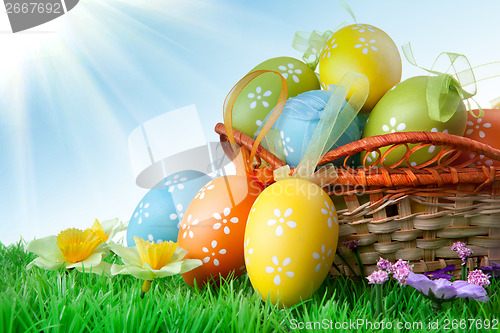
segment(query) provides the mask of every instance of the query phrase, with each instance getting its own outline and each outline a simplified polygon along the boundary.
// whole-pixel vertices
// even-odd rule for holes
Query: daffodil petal
[[[111,268],[111,274],[112,276],[120,274],[128,274],[128,271],[124,273],[123,271],[126,270],[126,266],[125,265],[113,264]]]
[[[124,274],[129,274],[135,277],[136,278],[144,280],[152,280],[157,277],[151,270],[142,268],[142,267],[126,265],[118,265],[114,264],[111,268],[111,274],[113,275]]]
[[[37,266],[43,269],[48,270],[57,270],[64,266],[64,262],[55,262],[47,260],[41,257],[37,257],[31,262],[27,265],[27,269],[31,269],[33,266]]]
[[[127,223],[120,222],[118,218],[114,218],[116,219],[112,219],[100,222],[103,229],[103,230],[108,237],[108,242],[110,242],[114,236],[120,232],[125,231],[127,228]]]
[[[112,219],[103,221],[100,221],[100,223],[106,235],[109,235],[115,226],[119,223],[119,219],[117,218]]]
[[[122,260],[125,265],[135,266],[139,267],[143,265],[136,247],[124,247],[120,245],[116,244],[109,244],[110,249],[116,254],[121,257]]]
[[[49,236],[42,238],[33,240],[27,244],[26,250],[35,254],[49,262],[60,263],[64,262],[65,260],[57,244],[57,236]]]
[[[159,277],[163,277],[175,275],[180,273],[181,271],[182,266],[182,262],[178,261],[176,262],[170,263],[163,267],[159,270],[152,270],[153,273]]]
[[[184,259],[182,262],[182,266],[180,272],[180,274],[190,271],[202,265],[202,261],[198,259]]]
[[[188,251],[184,249],[179,246],[178,246],[175,251],[170,260],[170,262],[174,262],[182,260],[184,257],[188,252]]]
[[[85,262],[80,262],[82,263],[77,263],[72,265],[74,268],[80,272],[87,273],[92,273],[96,274],[101,275],[104,273],[104,275],[109,276],[110,274],[112,265],[109,263],[105,262],[101,262],[97,265],[88,266],[83,263]]]

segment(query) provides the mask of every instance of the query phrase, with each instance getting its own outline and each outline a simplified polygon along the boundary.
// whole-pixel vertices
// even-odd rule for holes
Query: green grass
[[[151,289],[142,300],[140,294],[142,282],[129,276],[116,276],[111,279],[93,274],[83,274],[76,271],[45,271],[36,267],[28,271],[25,267],[36,256],[25,252],[22,242],[6,247],[0,243],[0,332],[124,332],[277,332],[302,331],[294,328],[297,322],[320,322],[324,320],[347,324],[361,320],[365,321],[360,327],[343,329],[323,330],[316,326],[315,332],[325,331],[336,332],[418,332],[422,331],[441,332],[491,332],[499,330],[477,329],[474,324],[472,329],[452,328],[452,320],[487,319],[500,319],[499,279],[494,280],[489,292],[490,302],[485,304],[476,301],[460,300],[445,304],[441,312],[434,314],[429,302],[411,287],[404,288],[405,295],[397,310],[390,317],[374,318],[370,308],[370,289],[359,283],[343,277],[328,278],[311,300],[292,308],[284,310],[262,301],[253,290],[247,276],[223,283],[219,288],[192,289],[178,276],[154,281]],[[396,301],[402,288],[392,283],[385,287],[387,309]],[[422,323],[425,329],[397,330],[397,322],[408,325]],[[369,325],[382,320],[393,325],[392,329],[370,329]],[[428,323],[437,321],[439,326],[438,330],[427,330]],[[448,330],[444,325],[449,321]]]

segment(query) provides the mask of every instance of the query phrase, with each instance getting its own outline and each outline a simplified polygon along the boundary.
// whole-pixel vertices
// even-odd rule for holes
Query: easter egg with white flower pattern
[[[188,251],[185,259],[198,259],[203,262],[202,266],[182,275],[185,281],[192,286],[196,283],[199,287],[211,279],[227,278],[231,273],[236,278],[245,272],[243,249],[243,240],[248,214],[253,203],[263,189],[262,185],[255,180],[247,177],[234,175],[215,178],[200,189],[186,211],[178,235],[178,245]]]
[[[328,85],[337,85],[346,73],[353,72],[365,74],[369,81],[369,95],[361,112],[370,112],[383,95],[397,83],[401,80],[402,68],[399,51],[391,38],[382,30],[373,26],[364,24],[353,24],[336,31],[326,44],[320,54],[319,69],[321,84],[325,90]]]
[[[278,75],[271,73],[265,73],[252,80],[243,90],[239,95],[234,105],[233,112],[233,127],[250,137],[252,137],[267,116],[275,106],[278,101],[281,90],[281,81]],[[285,78],[288,88],[288,97],[293,97],[306,91],[320,89],[319,81],[315,73],[308,65],[297,59],[289,57],[276,57],[263,62],[251,70],[250,73],[258,70],[271,70],[279,73]]]
[[[469,138],[488,145],[496,149],[500,149],[500,131],[496,128],[500,128],[500,110],[496,109],[484,109],[484,116],[479,118],[474,117],[473,115],[469,113],[464,137]],[[488,167],[491,166],[500,167],[500,161],[489,159],[483,155],[479,155],[479,159],[476,161],[469,164],[468,166],[484,166]],[[462,164],[475,158],[477,154],[473,152],[463,152],[459,158],[453,163],[456,165]],[[480,110],[473,110],[473,114],[478,114]]]
[[[198,192],[207,182],[211,180],[211,177],[199,171],[193,170],[183,170],[167,177],[163,180],[163,184],[171,194],[179,221],[182,221],[186,210],[192,200]]]
[[[427,76],[416,76],[397,84],[394,88],[387,92],[377,104],[371,113],[363,131],[363,138],[391,133],[417,131],[439,132],[461,136],[464,134],[467,117],[467,112],[463,101],[459,100],[455,113],[448,121],[444,122],[433,120],[429,117],[426,96]],[[408,160],[412,167],[429,161],[440,153],[441,147],[430,145],[413,153]],[[383,165],[388,166],[401,160],[406,152],[406,148],[402,146],[393,150],[387,155]],[[366,165],[374,165],[380,156],[377,152],[361,153],[361,161],[366,157]],[[456,90],[450,89],[448,93],[454,97],[459,98]],[[385,147],[380,149],[382,155],[389,148]],[[405,161],[399,166],[408,166]],[[408,145],[411,149],[416,145]]]
[[[245,262],[249,278],[255,290],[260,294],[263,299],[269,298],[273,304],[278,303],[282,306],[292,306],[302,300],[309,299],[322,283],[330,270],[336,252],[339,228],[337,213],[330,197],[318,186],[306,180],[293,178],[279,181],[266,188],[260,195],[253,205],[249,215],[245,235]]]
[[[277,130],[280,136],[281,145],[278,149],[282,149],[283,153],[278,155],[284,156],[287,164],[291,167],[296,167],[300,162],[305,154],[308,147],[325,108],[329,100],[332,95],[332,91],[320,90],[312,90],[288,99],[282,112],[272,128]],[[361,126],[359,122],[359,117],[356,117],[329,150],[332,150],[357,140],[361,139]],[[339,159],[333,164],[340,165],[344,162],[343,159]],[[344,100],[343,107],[346,103]]]
[[[155,188],[147,192],[135,209],[131,217],[128,225],[126,238],[128,247],[136,245],[133,236],[158,243],[165,241],[176,241],[179,229],[178,228],[179,221],[175,206],[171,194],[167,188]]]

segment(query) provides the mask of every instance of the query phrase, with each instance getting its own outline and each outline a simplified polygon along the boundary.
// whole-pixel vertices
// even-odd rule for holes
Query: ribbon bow
[[[337,174],[333,165],[322,166],[315,174],[316,166],[320,160],[338,140],[346,130],[357,115],[367,99],[369,90],[369,83],[366,75],[350,72],[345,75],[337,86],[329,85],[332,93],[325,107],[305,153],[301,161],[290,177],[290,167],[286,165],[274,171],[274,179],[277,181],[291,177],[296,177],[313,181],[321,186],[324,184],[318,184],[324,182],[330,183],[337,179]],[[343,105],[349,91],[353,90],[353,93],[344,106]]]
[[[410,43],[402,46],[405,57],[411,64],[424,70],[429,73],[426,89],[426,98],[429,116],[433,121],[447,122],[452,118],[462,100],[467,100],[468,108],[469,112],[475,117],[484,117],[484,112],[478,105],[479,111],[478,116],[472,112],[469,100],[476,94],[477,90],[476,81],[473,70],[466,56],[461,54],[446,52],[441,53],[435,61],[431,69],[427,69],[418,65],[414,58]],[[435,70],[441,58],[448,63],[448,68],[444,73]],[[462,87],[472,85],[471,91],[467,91]],[[458,94],[450,94],[454,89]],[[449,70],[453,70],[453,74],[448,74]],[[464,70],[458,71],[461,67]]]
[[[309,66],[315,71],[320,59],[320,55],[321,51],[330,37],[333,35],[333,32],[329,30],[323,33],[315,29],[312,33],[301,31],[296,32],[294,39],[292,43],[292,47],[299,51],[304,52],[302,57],[305,63]]]

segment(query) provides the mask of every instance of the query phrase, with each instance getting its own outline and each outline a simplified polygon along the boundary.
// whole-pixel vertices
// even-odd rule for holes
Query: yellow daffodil
[[[122,259],[124,265],[120,265],[114,264],[111,269],[111,275],[124,274],[129,274],[139,279],[145,280],[143,287],[143,293],[148,291],[153,279],[185,273],[203,264],[199,259],[183,259],[188,252],[171,241],[166,241],[157,244],[135,237],[134,238],[136,246],[132,247],[125,247],[115,244],[110,244],[110,249]]]
[[[68,269],[74,268],[82,272],[92,272],[98,274],[104,273],[109,274],[111,268],[110,264],[102,261],[109,253],[106,234],[100,223],[96,221],[91,229],[81,230],[72,228],[64,230],[56,236],[51,236],[31,241],[27,246],[27,251],[34,253],[39,256],[26,266],[29,270],[33,265],[48,270],[57,270],[63,267]]]

